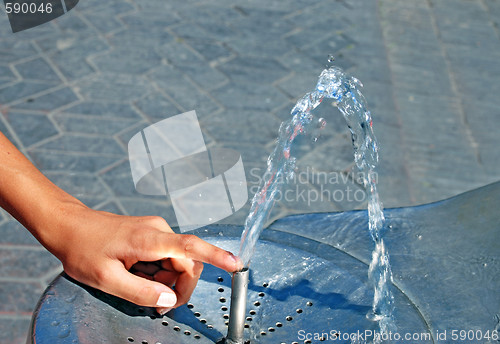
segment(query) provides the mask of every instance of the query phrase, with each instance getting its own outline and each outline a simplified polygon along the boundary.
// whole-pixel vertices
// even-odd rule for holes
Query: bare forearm
[[[43,244],[49,244],[46,237],[51,234],[45,231],[56,231],[55,221],[65,212],[67,207],[82,206],[84,205],[73,197],[56,186],[41,173],[4,135],[0,133],[0,205],[26,227]]]

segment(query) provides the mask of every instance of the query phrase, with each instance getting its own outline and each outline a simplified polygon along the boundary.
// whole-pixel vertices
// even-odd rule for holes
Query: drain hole
[[[303,310],[299,308],[299,309],[296,310],[297,313],[300,314],[304,311]]]
[[[225,280],[221,277],[218,277],[217,281],[218,279],[218,282],[222,282]]]
[[[326,337],[322,337],[324,336],[320,337],[320,341],[325,341],[326,339]]]
[[[188,336],[192,334],[191,333],[189,330],[185,330],[184,333],[184,334]]]
[[[224,288],[220,287],[219,289],[218,287],[218,292],[222,292],[220,293],[224,292]]]
[[[143,344],[148,344],[148,341],[146,340],[144,340],[140,343]]]
[[[142,314],[146,312],[145,311],[143,308],[139,308],[138,311],[138,312]]]
[[[258,307],[259,305],[260,307],[260,303],[261,302],[258,301],[254,302],[254,305]]]
[[[133,337],[129,337],[126,339],[130,342],[134,342],[134,338]]]
[[[225,306],[222,306],[221,309],[222,311],[226,311],[229,309]]]
[[[313,304],[313,303],[309,301],[305,304],[308,306],[312,306]]]
[[[248,329],[250,326],[247,322],[246,324],[245,322],[244,327]]]
[[[228,326],[229,322],[230,321],[225,321],[225,325]]]
[[[308,339],[304,341],[304,344],[311,344],[312,343],[311,340]]]
[[[207,322],[206,319],[200,319],[200,322],[204,324]]]
[[[152,315],[151,314],[150,319],[154,320],[155,318],[156,320],[156,316]]]
[[[276,327],[281,327],[284,325],[280,322],[277,322],[276,325]]]
[[[229,315],[228,314],[224,314],[223,317],[225,319],[229,319]]]
[[[213,325],[210,324],[206,326],[208,327],[206,328],[213,329]]]
[[[175,326],[173,327],[174,331],[180,332],[178,331],[180,331],[180,327],[179,326]]]
[[[246,320],[248,321],[252,321],[252,317],[247,317]]]
[[[196,334],[194,336],[195,339],[200,339],[201,338],[200,335]]]
[[[222,297],[218,300],[222,303],[225,303],[226,301],[227,300],[223,297]]]
[[[291,316],[287,316],[286,319],[288,321],[292,321],[293,319],[293,317]]]
[[[265,336],[266,334],[266,332],[265,331],[261,331],[260,334],[261,336]]]
[[[264,283],[261,285],[265,288],[267,288],[268,287],[268,283]]]
[[[200,317],[202,315],[198,312],[194,312],[194,316],[196,317]]]
[[[250,310],[249,313],[251,315],[255,315],[256,313],[256,311],[254,310]]]
[[[168,326],[168,324],[169,326],[168,321],[164,320],[163,322],[162,320],[162,325],[164,326]]]
[[[265,295],[265,293],[263,292],[261,292],[259,293],[258,294],[259,297],[264,297]]]
[[[272,327],[269,327],[268,330],[269,332],[273,332],[276,330]]]
[[[297,342],[292,342],[292,344],[300,344]]]
[[[190,309],[193,309],[194,307],[194,305],[190,303],[188,305],[187,303],[187,307]]]

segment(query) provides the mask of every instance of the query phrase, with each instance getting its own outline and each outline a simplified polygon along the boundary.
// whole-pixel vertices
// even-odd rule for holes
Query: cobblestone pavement
[[[374,117],[374,127],[381,146],[380,193],[386,207],[407,206],[443,199],[500,179],[500,154],[497,124],[500,114],[500,51],[499,36],[500,0],[343,0],[339,1],[291,0],[284,2],[261,0],[239,1],[227,0],[185,1],[81,0],[76,8],[53,22],[12,35],[3,7],[0,16],[0,128],[49,178],[93,208],[134,215],[162,215],[175,226],[175,215],[165,199],[138,195],[134,190],[127,158],[127,142],[137,131],[163,118],[194,109],[198,115],[205,139],[210,147],[230,147],[242,153],[250,189],[254,193],[281,121],[287,117],[296,99],[312,89],[330,54],[336,55],[336,63],[361,80]],[[272,218],[300,212],[333,211],[361,208],[366,206],[355,177],[349,136],[339,112],[326,101],[317,112],[329,122],[316,145],[305,139],[297,150],[300,177],[288,186],[291,190],[275,208]],[[32,311],[44,287],[61,269],[59,262],[46,251],[16,222],[4,212],[0,213],[0,343],[24,343]],[[224,221],[242,224],[248,206]]]

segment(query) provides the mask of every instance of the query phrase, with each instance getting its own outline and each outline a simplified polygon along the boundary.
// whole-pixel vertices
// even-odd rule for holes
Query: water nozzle
[[[240,344],[244,342],[244,329],[246,310],[247,291],[249,279],[249,269],[245,268],[242,270],[234,273],[232,279],[232,285],[230,311],[228,329],[226,340],[226,344]]]

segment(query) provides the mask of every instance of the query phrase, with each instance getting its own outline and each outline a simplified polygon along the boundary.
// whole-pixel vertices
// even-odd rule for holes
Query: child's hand
[[[66,214],[65,219],[58,230],[59,235],[48,239],[45,244],[62,262],[66,273],[73,278],[93,287],[143,306],[157,307],[158,313],[163,313],[188,301],[202,272],[204,262],[208,263],[230,272],[239,270],[243,267],[241,261],[230,253],[205,242],[196,236],[190,235],[175,234],[162,217],[140,217],[122,216],[93,210],[81,205],[72,205]]]

